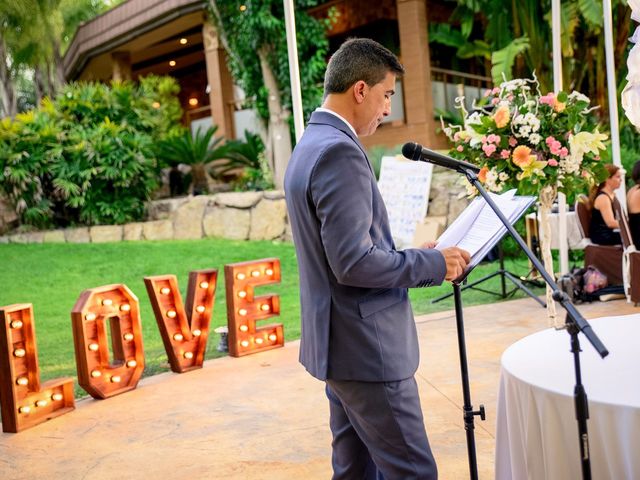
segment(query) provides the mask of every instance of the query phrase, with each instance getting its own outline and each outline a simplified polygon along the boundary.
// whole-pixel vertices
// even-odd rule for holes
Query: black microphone
[[[476,173],[480,171],[479,167],[468,162],[457,160],[453,158],[436,152],[426,148],[419,144],[414,142],[408,142],[403,145],[402,150],[402,154],[407,158],[411,160],[428,162],[437,165],[460,172],[465,174],[469,171]]]

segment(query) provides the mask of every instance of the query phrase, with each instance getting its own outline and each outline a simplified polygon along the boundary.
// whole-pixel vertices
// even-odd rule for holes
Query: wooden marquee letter
[[[124,285],[110,285],[83,291],[71,311],[79,385],[95,398],[102,399],[134,389],[138,382],[144,369],[144,359],[138,298]],[[114,358],[110,360],[107,327],[107,321],[110,325],[111,343]]]
[[[40,383],[40,375],[35,337],[35,330],[32,304],[15,304],[0,308],[0,392],[0,406],[3,431],[15,433],[74,410],[73,378],[59,378]]]
[[[183,304],[175,275],[169,275],[145,277],[144,280],[172,370],[177,373],[181,373],[202,367],[205,354],[210,323],[212,317],[217,281],[217,269],[190,272],[188,285],[186,311]]]
[[[228,343],[230,355],[237,357],[284,346],[283,324],[271,324],[256,328],[256,322],[279,315],[280,311],[279,296],[270,294],[254,297],[254,286],[280,283],[281,272],[279,259],[272,258],[225,265],[225,280],[227,307],[228,329]]]

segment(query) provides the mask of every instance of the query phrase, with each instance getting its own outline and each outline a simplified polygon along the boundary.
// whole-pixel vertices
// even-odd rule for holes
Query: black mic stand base
[[[474,416],[479,415],[482,421],[486,420],[484,405],[480,405],[479,410],[474,411],[471,401],[465,338],[464,329],[462,300],[461,297],[461,289],[459,283],[453,283],[453,291],[455,306],[457,332],[460,362],[462,387],[464,403],[463,408],[463,418],[465,427],[467,444],[468,460],[471,480],[478,480],[478,474],[474,430]]]

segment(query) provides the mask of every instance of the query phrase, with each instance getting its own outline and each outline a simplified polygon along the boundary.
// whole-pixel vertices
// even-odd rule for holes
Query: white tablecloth
[[[508,348],[503,355],[497,413],[496,458],[496,479],[568,480],[582,478],[578,438],[578,429],[574,408],[573,391],[575,380],[569,333],[549,329],[524,338]],[[588,397],[589,407],[588,431],[590,444],[592,478],[596,480],[605,479],[640,479],[640,314],[596,319],[589,322],[610,353],[605,359],[601,359],[584,335],[580,334],[582,381]]]
[[[583,249],[590,242],[583,237],[576,211],[571,211],[566,213],[567,227],[567,239],[568,247],[574,250]],[[551,234],[551,249],[559,249],[559,213],[550,213],[549,218]],[[537,218],[540,238],[542,236],[540,215],[536,215],[535,213],[531,213],[526,216],[536,218]]]

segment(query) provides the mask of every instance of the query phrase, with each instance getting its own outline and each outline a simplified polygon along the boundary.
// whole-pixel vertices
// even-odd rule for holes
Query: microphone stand
[[[608,355],[608,351],[593,330],[591,326],[577,310],[565,293],[560,290],[554,280],[494,202],[478,180],[477,173],[472,170],[460,165],[453,169],[465,175],[495,213],[511,235],[553,291],[553,299],[559,302],[566,312],[565,327],[570,336],[571,350],[573,354],[576,383],[574,389],[575,412],[578,425],[582,475],[583,480],[591,480],[589,442],[587,429],[588,409],[588,399],[581,379],[580,356],[580,347],[578,333],[582,332],[598,353],[603,358]],[[462,383],[464,400],[463,415],[467,437],[467,443],[470,473],[471,480],[478,480],[474,433],[474,416],[479,415],[483,421],[485,417],[484,408],[481,404],[479,411],[473,411],[470,398],[462,309],[461,292],[460,284],[469,271],[453,282],[461,368]]]

